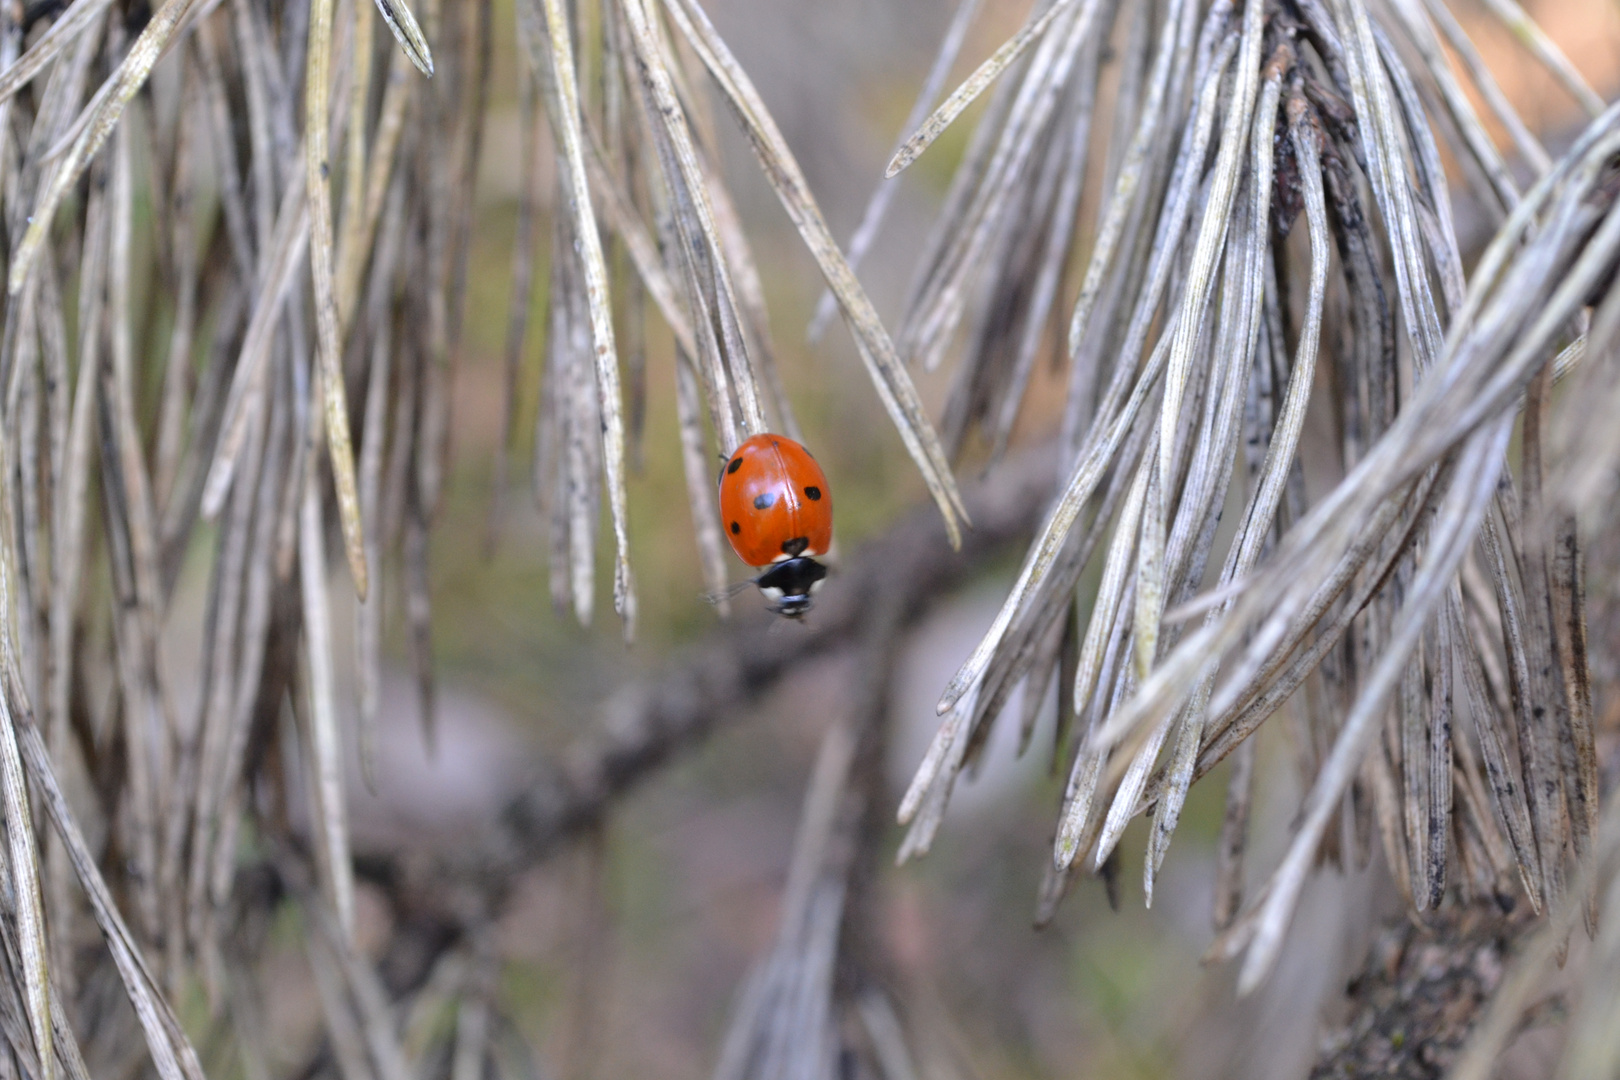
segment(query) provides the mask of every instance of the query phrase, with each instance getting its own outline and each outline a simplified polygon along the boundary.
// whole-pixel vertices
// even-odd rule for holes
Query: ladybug
[[[723,529],[734,551],[749,566],[766,570],[753,580],[781,615],[797,618],[809,611],[813,594],[827,574],[826,567],[815,558],[828,552],[832,537],[832,503],[826,475],[806,448],[787,436],[765,433],[748,438],[722,466],[719,476],[719,501]]]

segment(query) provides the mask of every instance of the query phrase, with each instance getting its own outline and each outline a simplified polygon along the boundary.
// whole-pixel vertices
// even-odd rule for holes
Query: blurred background
[[[1199,963],[1211,940],[1212,847],[1221,815],[1221,777],[1196,786],[1151,910],[1141,904],[1141,832],[1126,835],[1117,912],[1096,880],[1083,881],[1044,931],[1030,925],[1059,790],[1041,734],[1022,760],[1004,723],[980,773],[955,799],[940,840],[929,856],[895,871],[887,842],[877,891],[881,945],[916,1037],[921,1074],[932,1077],[1291,1077],[1304,1075],[1379,922],[1400,909],[1380,870],[1312,882],[1276,977],[1251,999],[1235,1001],[1232,971]],[[357,847],[448,849],[491,825],[503,804],[569,743],[602,723],[614,694],[667,668],[718,624],[704,601],[675,433],[671,344],[660,326],[649,339],[646,456],[629,483],[631,542],[641,601],[637,642],[626,648],[602,582],[596,627],[585,630],[549,605],[542,522],[528,491],[529,434],[538,397],[546,260],[539,259],[508,510],[492,549],[485,545],[518,189],[515,50],[498,48],[479,184],[464,357],[454,383],[451,482],[431,540],[438,720],[437,749],[424,747],[403,640],[389,641],[375,789],[352,780]],[[491,942],[502,1001],[551,1076],[696,1078],[711,1075],[731,1005],[750,964],[770,946],[808,775],[824,730],[848,708],[854,659],[836,654],[802,665],[757,707],[731,717],[619,804],[598,836],[565,850],[525,877]],[[836,236],[848,237],[882,169],[955,5],[938,0],[707,0],[705,8],[754,80],[806,173]],[[726,172],[765,278],[779,362],[809,443],[836,490],[838,544],[846,557],[926,499],[841,327],[810,348],[803,333],[820,289],[819,274],[723,110],[716,114]],[[902,647],[888,766],[892,808],[934,731],[936,695],[990,622],[1017,568],[1013,551],[955,594],[940,598]],[[920,242],[972,125],[959,122],[910,169],[861,277],[886,320],[897,320]],[[1525,6],[1602,94],[1620,85],[1620,10],[1605,0],[1542,0]],[[1468,28],[1523,116],[1549,134],[1577,122],[1574,105],[1478,12]],[[1251,873],[1265,871],[1281,851],[1299,795],[1286,723],[1263,729]],[[314,995],[275,992],[309,979],[305,955],[290,932],[266,987],[276,1064],[303,1061],[314,1032]],[[963,50],[953,84],[1022,24],[1026,2],[987,3]],[[361,947],[386,940],[385,907],[361,885]],[[1055,424],[1032,392],[1017,440],[1036,441]],[[1515,1051],[1533,1076],[1552,1044],[1525,1038]],[[938,410],[945,379],[916,374],[926,401]],[[511,0],[496,0],[495,26],[512,26]],[[182,595],[201,605],[201,574]],[[762,603],[751,591],[736,602],[745,611]]]

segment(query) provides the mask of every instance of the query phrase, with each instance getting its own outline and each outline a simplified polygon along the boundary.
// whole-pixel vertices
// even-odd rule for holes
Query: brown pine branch
[[[386,891],[395,909],[395,933],[382,958],[384,977],[395,995],[410,993],[425,977],[438,957],[458,943],[469,928],[497,915],[517,878],[602,822],[616,803],[746,707],[760,700],[785,676],[807,661],[856,643],[873,610],[892,604],[903,628],[1010,544],[1027,538],[1047,503],[1054,473],[1055,447],[1048,444],[1010,456],[965,494],[974,527],[965,534],[961,550],[953,552],[938,513],[925,507],[907,516],[885,534],[865,544],[828,581],[804,627],[765,634],[771,614],[736,618],[670,664],[664,674],[613,699],[603,723],[550,764],[504,810],[497,825],[473,851],[450,854],[369,856],[361,859],[357,872]]]
[[[1322,1043],[1310,1080],[1431,1080],[1446,1075],[1499,982],[1521,936],[1538,923],[1527,903],[1506,916],[1492,903],[1449,909],[1433,916],[1428,926],[1418,926],[1404,918],[1385,929],[1371,945],[1365,965],[1346,988],[1353,1008],[1349,1020]],[[1527,1025],[1558,1010],[1537,1009]]]

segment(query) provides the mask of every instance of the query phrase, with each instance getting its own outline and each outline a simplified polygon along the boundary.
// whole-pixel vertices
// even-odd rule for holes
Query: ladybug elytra
[[[804,446],[785,436],[767,433],[754,436],[743,442],[720,469],[719,496],[722,527],[734,551],[748,566],[765,569],[754,581],[779,613],[791,617],[801,616],[810,608],[812,595],[828,571],[815,557],[826,554],[832,540],[832,502],[826,475]]]

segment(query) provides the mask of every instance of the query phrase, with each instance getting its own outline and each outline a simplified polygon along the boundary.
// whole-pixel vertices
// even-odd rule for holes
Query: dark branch
[[[660,678],[627,689],[610,702],[598,730],[565,753],[503,811],[498,825],[472,852],[413,859],[374,857],[363,861],[359,872],[388,892],[395,906],[396,932],[383,961],[384,976],[395,995],[407,994],[421,982],[435,959],[459,940],[465,926],[496,914],[517,877],[602,820],[615,802],[680,752],[695,745],[718,724],[760,698],[796,666],[854,642],[878,604],[891,604],[905,626],[990,558],[1031,533],[1047,503],[1053,481],[1055,448],[1047,445],[1010,456],[964,495],[973,524],[958,552],[951,551],[937,513],[931,507],[911,514],[882,536],[863,544],[846,566],[829,579],[802,631],[764,633],[773,615],[738,618],[677,659]]]
[[[1428,927],[1418,927],[1405,917],[1384,930],[1372,944],[1364,967],[1347,987],[1352,1015],[1341,1029],[1323,1041],[1311,1080],[1431,1080],[1445,1075],[1457,1057],[1482,1010],[1496,988],[1522,934],[1537,924],[1526,903],[1506,918],[1497,906],[1487,904],[1445,910],[1433,916]]]

